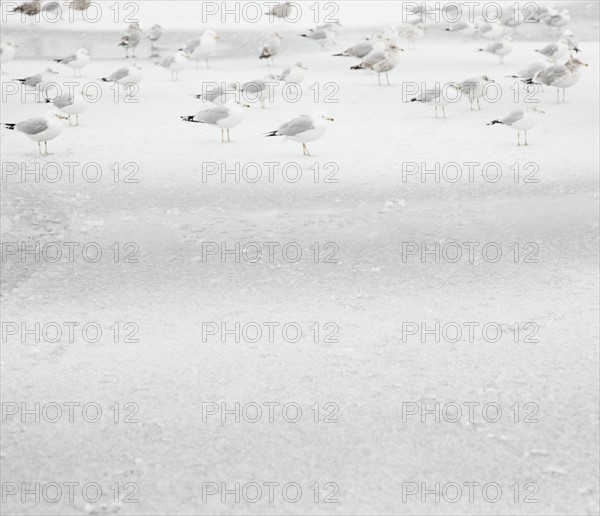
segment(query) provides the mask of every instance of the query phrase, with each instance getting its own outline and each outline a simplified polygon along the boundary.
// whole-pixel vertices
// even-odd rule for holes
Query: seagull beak
[[[249,108],[252,107],[248,104],[243,104],[242,106],[245,108]]]
[[[221,38],[222,37],[218,34],[216,34],[215,37],[216,40],[220,40]]]
[[[68,117],[63,115],[59,115],[58,118],[64,120],[68,120]]]
[[[325,120],[333,122],[334,120],[334,118],[330,117],[326,117]]]

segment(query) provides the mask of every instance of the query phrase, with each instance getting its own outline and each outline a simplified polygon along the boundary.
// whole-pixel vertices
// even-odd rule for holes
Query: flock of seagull
[[[518,27],[527,23],[544,24],[556,32],[557,40],[534,51],[544,60],[532,63],[509,77],[521,80],[526,88],[548,86],[556,88],[558,103],[565,102],[565,90],[579,82],[582,67],[588,66],[576,56],[581,51],[573,32],[566,28],[570,21],[568,10],[558,11],[549,7],[539,7],[534,19],[530,19],[533,15],[511,10],[509,16],[492,23],[480,17],[473,22],[461,21],[446,25],[445,31],[462,35],[467,41],[484,38],[489,44],[476,50],[497,56],[501,65],[513,49],[513,36]],[[430,12],[417,12],[400,27],[388,27],[371,35],[333,56],[351,58],[357,61],[349,68],[377,74],[379,86],[383,85],[382,74],[390,86],[389,72],[399,65],[402,50],[399,41],[407,40],[409,49],[416,49],[416,41],[440,24]],[[302,63],[296,63],[279,74],[269,73],[262,79],[246,83],[233,83],[196,96],[210,106],[193,115],[181,116],[181,121],[211,125],[221,130],[221,142],[231,142],[230,131],[244,120],[244,109],[249,106],[240,102],[238,92],[254,95],[263,108],[269,80],[298,84],[304,79],[307,69]],[[55,108],[45,116],[3,125],[24,134],[37,143],[41,155],[47,154],[47,142],[60,135],[66,120],[79,126],[79,115],[90,105],[84,92],[70,92],[50,97],[46,87],[57,73],[50,67],[37,74],[16,80],[26,88],[33,89]],[[124,49],[126,59],[136,58],[136,50],[143,41],[149,40],[151,57],[156,65],[168,71],[174,81],[179,79],[179,73],[195,61],[197,68],[201,60],[210,69],[210,58],[217,51],[220,37],[214,30],[207,30],[198,37],[185,43],[169,57],[162,58],[159,43],[164,31],[158,23],[144,33],[138,23],[132,23],[124,31],[118,44]],[[438,109],[446,119],[445,107],[452,102],[448,89],[466,95],[472,109],[481,109],[480,99],[484,98],[487,86],[494,81],[484,74],[459,82],[424,90],[409,100],[433,106],[438,119]],[[311,115],[298,116],[265,136],[279,136],[302,144],[303,155],[311,156],[306,144],[323,137],[332,118],[319,110]],[[521,131],[527,146],[527,131],[537,125],[544,112],[536,106],[516,110],[504,117],[491,121],[489,125],[501,124],[517,130],[517,145],[521,146]],[[339,22],[320,25],[298,35],[318,44],[323,50],[332,50],[342,26]],[[128,92],[143,79],[143,68],[136,63],[121,67],[99,80],[120,85]],[[71,55],[54,59],[55,63],[71,68],[75,77],[82,77],[82,71],[91,61],[90,53],[83,47]],[[273,31],[257,50],[257,58],[272,66],[283,45],[281,36]],[[41,0],[35,0],[16,7],[14,11],[30,16],[55,8],[56,1],[42,5]],[[0,52],[2,66],[16,57],[18,46],[9,41],[1,41]],[[273,7],[267,14],[283,20],[293,7],[293,3],[283,2]],[[84,11],[91,2],[80,0],[70,0],[71,8]]]

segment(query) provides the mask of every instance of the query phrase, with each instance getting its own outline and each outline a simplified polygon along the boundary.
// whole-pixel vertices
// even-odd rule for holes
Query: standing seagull
[[[299,84],[304,79],[307,68],[299,62],[294,65],[293,67],[287,68],[278,76],[276,76],[276,79],[288,83]]]
[[[320,45],[323,50],[331,46],[335,41],[336,33],[329,29],[311,29],[305,33],[300,35],[303,37],[315,41]]]
[[[574,57],[567,61],[564,65],[552,65],[535,74],[533,78],[524,82],[527,84],[534,84],[539,83],[557,88],[557,103],[560,103],[559,93],[562,88],[562,102],[565,103],[565,92],[566,88],[574,86],[580,79],[580,71],[582,67],[586,67],[589,65]]]
[[[306,143],[314,141],[322,137],[325,133],[328,126],[327,122],[334,119],[321,112],[316,112],[311,115],[304,115],[297,117],[290,121],[282,125],[276,130],[269,133],[265,136],[285,136],[284,141],[290,140],[302,143],[303,151],[303,155],[310,156]]]
[[[37,93],[41,93],[46,86],[49,82],[50,77],[59,73],[54,71],[50,68],[47,68],[42,72],[35,75],[20,79],[15,80],[21,83],[25,86],[30,87],[35,89]],[[38,102],[43,102],[42,100],[38,100]]]
[[[0,44],[0,64],[2,65],[14,59],[16,53],[15,49],[19,47],[18,46],[8,41],[5,41]]]
[[[137,85],[143,77],[143,73],[141,67],[136,64],[129,67],[124,67],[120,68],[107,77],[100,79],[104,82],[112,82],[123,85],[127,90]]]
[[[129,58],[129,49],[132,48],[132,57],[135,58],[135,50],[141,40],[142,33],[138,23],[137,22],[129,25],[128,29],[122,34],[121,41],[117,46],[122,46],[125,48],[126,58]]]
[[[393,44],[389,46],[388,51],[383,54],[382,58],[371,62],[364,61],[360,64],[350,68],[353,69],[370,69],[376,72],[378,76],[378,83],[381,87],[381,73],[386,73],[387,84],[390,85],[390,82],[388,72],[395,68],[399,62],[400,52],[404,50]]]
[[[157,64],[162,67],[171,72],[171,81],[179,80],[179,71],[183,70],[187,66],[189,58],[188,54],[182,50],[180,50],[174,54],[174,55],[163,60]]]
[[[573,52],[578,53],[582,51],[578,48],[578,43],[572,31],[568,30],[564,32],[562,37],[567,41],[569,49],[571,56]]]
[[[266,43],[260,48],[260,52],[259,59],[267,59],[267,64],[273,64],[273,57],[279,53],[281,46],[281,41],[282,39],[280,35],[276,33],[272,33]]]
[[[502,41],[490,43],[485,49],[479,49],[480,52],[486,52],[498,56],[500,59],[500,64],[504,64],[504,57],[513,51],[512,37],[508,36],[505,36]]]
[[[540,49],[534,51],[544,56],[550,61],[556,63],[557,59],[558,59],[566,55],[569,50],[569,43],[567,39],[562,37],[555,43],[551,43]]]
[[[84,112],[88,108],[89,104],[88,100],[86,100],[86,95],[82,92],[66,92],[61,95],[53,99],[47,99],[46,102],[52,104],[68,116],[69,123],[70,127],[72,125],[71,116],[75,116],[76,121],[75,125],[79,127],[79,122],[78,115]]]
[[[64,64],[72,68],[74,72],[74,76],[77,77],[77,73],[79,70],[79,75],[81,78],[81,69],[87,65],[90,61],[90,54],[86,49],[82,48],[77,50],[75,54],[69,56],[61,59],[55,59],[54,61],[58,63]]]
[[[209,56],[213,54],[217,47],[217,41],[221,38],[214,30],[208,30],[203,33],[201,37],[188,42],[185,46],[183,50],[189,54],[196,62],[196,67],[198,67],[200,58],[204,58],[206,63],[206,67],[210,69],[209,60]]]
[[[447,95],[445,87],[441,87],[440,85],[437,85],[431,90],[424,89],[419,96],[411,99],[411,102],[419,102],[426,104],[433,105],[435,109],[435,118],[438,118],[438,108],[442,109],[443,118],[446,119],[445,107],[451,103],[451,99]],[[448,86],[458,92],[460,89],[460,85],[451,82]]]
[[[146,37],[150,41],[151,53],[151,58],[159,57],[158,48],[156,44],[162,36],[163,32],[161,25],[156,24],[150,28]]]
[[[213,125],[221,129],[221,143],[231,142],[230,135],[230,129],[240,124],[244,118],[244,114],[242,106],[230,99],[226,104],[213,107],[199,111],[196,115],[186,116],[182,116],[181,119],[186,122],[201,123]],[[227,140],[225,140],[225,130],[227,134]],[[249,107],[248,105],[244,105],[243,107]]]
[[[486,125],[502,124],[517,130],[518,140],[518,146],[521,146],[520,139],[520,132],[524,131],[525,140],[524,145],[528,146],[527,137],[527,132],[538,124],[540,120],[540,115],[545,113],[536,107],[532,107],[527,109],[521,109],[513,111],[507,116],[501,119],[494,120]]]
[[[57,137],[61,132],[63,128],[62,120],[68,119],[55,109],[47,113],[45,117],[32,118],[18,123],[4,123],[3,125],[10,130],[15,130],[24,134],[32,140],[37,142],[40,155],[48,155],[47,142]],[[42,152],[41,143],[44,142],[45,152]]]
[[[373,50],[373,42],[368,38],[353,46],[338,54],[335,54],[332,56],[353,57],[363,58],[366,56]]]
[[[473,105],[476,101],[478,110],[481,110],[480,100],[484,95],[486,86],[491,83],[496,82],[485,75],[479,76],[481,77],[467,79],[460,84],[461,92],[467,95],[470,103],[470,110],[474,109]]]

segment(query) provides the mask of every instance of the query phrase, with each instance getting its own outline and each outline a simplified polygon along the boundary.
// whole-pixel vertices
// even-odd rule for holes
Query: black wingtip
[[[275,130],[277,131],[273,131],[266,134],[265,136],[270,137],[277,136],[277,132],[279,131]]]
[[[489,123],[486,125],[491,125],[500,124],[503,123],[498,120],[494,120]]]
[[[11,123],[4,123],[3,125],[10,130],[14,130],[16,125],[17,124]]]
[[[194,117],[194,115],[190,115],[192,116],[182,116],[180,117],[182,121],[191,122],[195,122]]]

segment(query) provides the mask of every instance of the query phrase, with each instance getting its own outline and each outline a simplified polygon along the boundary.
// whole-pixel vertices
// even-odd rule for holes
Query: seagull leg
[[[525,141],[524,145],[526,146],[528,145],[527,138],[527,132],[525,129],[524,133],[524,137]]]
[[[520,143],[520,131],[517,131],[518,141],[518,146],[522,145]]]
[[[481,110],[480,101],[478,98],[477,101],[478,110]]]
[[[209,61],[208,57],[207,56],[205,60],[206,62],[206,68],[208,69],[210,68]]]
[[[69,126],[72,126],[72,122],[71,115],[68,115]]]
[[[221,129],[221,143],[224,143],[225,142],[224,137],[224,129]]]
[[[438,116],[438,108],[439,107],[435,106],[435,117],[437,120]]]
[[[378,82],[379,86],[381,86],[381,82],[380,73],[378,73]]]
[[[560,103],[560,90],[561,89],[557,88],[557,104]]]
[[[305,143],[301,144],[303,145],[303,149],[305,157],[306,156],[310,156],[309,150],[308,149]]]
[[[227,128],[227,141],[230,142],[231,142],[230,135],[230,130],[231,129]]]
[[[79,126],[78,114],[75,115],[76,119],[76,126]]]
[[[38,141],[38,145],[39,155],[42,156],[43,154],[42,155],[41,143],[42,142]]]
[[[446,119],[445,106],[442,106],[443,118]]]
[[[390,84],[389,75],[387,71],[386,73],[387,85],[389,86]]]
[[[565,98],[566,92],[566,88],[561,89],[563,90],[562,101],[564,103],[566,102]]]
[[[49,155],[47,147],[47,141],[44,141],[45,153],[44,155],[48,156]]]

